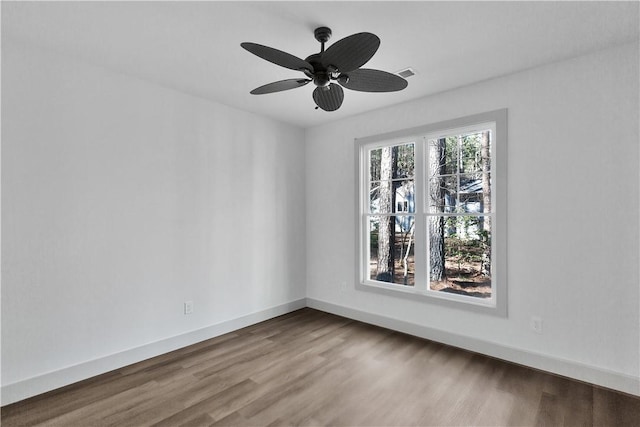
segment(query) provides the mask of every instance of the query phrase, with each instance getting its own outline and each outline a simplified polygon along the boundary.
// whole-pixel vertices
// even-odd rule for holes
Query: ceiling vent
[[[396,73],[398,75],[406,79],[407,78],[412,76],[416,74],[414,70],[412,68],[408,67],[408,68],[402,70]]]

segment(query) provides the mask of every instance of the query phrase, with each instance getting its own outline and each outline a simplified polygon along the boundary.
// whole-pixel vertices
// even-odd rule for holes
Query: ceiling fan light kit
[[[317,107],[325,111],[335,111],[341,107],[344,97],[343,87],[351,90],[367,92],[390,92],[402,90],[407,87],[407,81],[398,75],[379,70],[360,68],[375,55],[381,41],[375,34],[364,32],[351,35],[334,43],[325,50],[325,45],[332,35],[331,29],[327,27],[319,27],[314,30],[315,39],[321,43],[321,52],[309,56],[304,60],[283,51],[251,42],[240,43],[242,47],[251,53],[277,65],[305,73],[306,78],[281,80],[261,86],[251,91],[251,94],[258,95],[283,91],[301,87],[311,82],[316,86],[313,92],[313,99]]]

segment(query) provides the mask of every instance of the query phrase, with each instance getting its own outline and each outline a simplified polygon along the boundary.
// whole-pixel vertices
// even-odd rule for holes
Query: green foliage
[[[441,165],[441,175],[447,175],[459,173],[473,173],[481,171],[481,155],[482,133],[475,133],[471,134],[445,137],[444,154]]]
[[[482,224],[479,217],[473,216],[452,216],[445,219],[445,253],[447,258],[452,262],[457,263],[457,268],[460,273],[462,270],[462,264],[480,264],[484,261],[487,253],[490,252],[490,232],[482,228]]]
[[[379,232],[378,234],[377,229],[375,232],[371,232],[370,235],[370,246],[373,252],[374,247],[377,251],[379,236]]]
[[[392,147],[394,156],[396,159],[393,172],[393,178],[405,178],[414,176],[415,163],[414,154],[415,148],[413,143],[398,145]],[[379,181],[381,178],[381,166],[382,148],[372,150],[369,152],[370,170],[370,181]]]
[[[480,240],[474,239],[462,239],[456,236],[445,238],[445,253],[448,258],[452,258],[458,265],[458,271],[462,271],[462,263],[478,263],[482,262],[483,252],[483,245]]]
[[[371,182],[380,180],[381,161],[381,157],[382,149],[375,149],[370,151],[370,178]]]
[[[394,146],[393,150],[394,149],[396,157],[396,169],[394,174],[394,178],[405,178],[414,176],[414,169],[415,165],[414,160],[414,144],[406,144],[404,145]]]

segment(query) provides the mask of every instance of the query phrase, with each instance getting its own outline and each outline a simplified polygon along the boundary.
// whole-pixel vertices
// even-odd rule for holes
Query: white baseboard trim
[[[493,357],[518,364],[537,369],[633,395],[640,396],[640,378],[568,360],[477,339],[472,337],[455,334],[396,319],[311,298],[306,298],[308,307],[393,330]]]
[[[1,391],[2,406],[12,403],[117,369],[209,339],[306,307],[306,299],[303,298],[216,324],[117,353],[75,365],[2,386]]]

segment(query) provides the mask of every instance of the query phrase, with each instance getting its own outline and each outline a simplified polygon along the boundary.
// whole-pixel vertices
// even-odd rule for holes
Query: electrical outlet
[[[194,310],[194,306],[193,301],[187,301],[185,302],[184,303],[184,313],[185,315],[190,314],[192,314]]]
[[[543,334],[543,322],[541,318],[536,316],[532,316],[530,320],[530,326],[531,330],[539,334]]]

